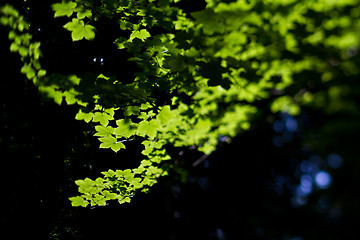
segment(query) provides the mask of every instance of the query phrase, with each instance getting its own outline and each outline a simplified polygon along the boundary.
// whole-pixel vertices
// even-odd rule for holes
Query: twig
[[[196,161],[191,165],[194,167],[195,167],[205,160],[209,155],[205,154]]]

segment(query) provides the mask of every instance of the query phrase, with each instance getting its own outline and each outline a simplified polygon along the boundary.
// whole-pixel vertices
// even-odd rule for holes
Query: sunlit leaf
[[[74,9],[78,3],[70,1],[65,1],[63,0],[62,3],[56,3],[52,5],[52,8],[55,12],[54,17],[66,16],[69,17],[73,14]]]
[[[85,200],[81,197],[79,196],[75,196],[77,197],[72,197],[68,199],[71,201],[72,206],[77,207],[75,206],[79,206],[86,207],[89,203],[89,202]]]
[[[111,149],[116,152],[117,152],[121,149],[125,149],[126,148],[124,144],[121,142],[118,142],[114,143],[111,147]]]
[[[141,136],[145,136],[146,135],[150,137],[150,138],[154,138],[156,136],[158,129],[159,131],[160,125],[158,121],[153,119],[149,122],[145,121],[140,122],[138,126],[137,134]]]
[[[95,35],[95,31],[94,33],[95,28],[92,26],[88,24],[85,25],[83,21],[78,19],[79,18],[74,18],[73,17],[72,22],[69,22],[64,25],[64,28],[72,32],[71,36],[73,41],[78,41],[84,38],[88,40],[90,40],[94,39]]]
[[[129,119],[119,119],[121,120],[117,120],[116,123],[118,127],[114,129],[114,134],[118,136],[119,137],[123,137],[128,138],[135,134],[137,130],[137,128],[135,124]]]
[[[157,117],[160,121],[160,122],[164,124],[168,122],[170,119],[174,117],[174,113],[172,112],[171,111],[170,107],[171,106],[167,105],[165,106],[164,106],[157,116]]]
[[[141,29],[140,31],[137,30],[133,31],[129,39],[131,41],[135,38],[137,38],[141,40],[141,41],[145,41],[145,39],[151,36],[149,32],[145,29]]]
[[[106,126],[109,124],[109,120],[113,120],[114,119],[113,116],[110,115],[104,112],[97,112],[94,114],[93,121],[96,122],[100,122],[101,125]]]
[[[93,135],[95,136],[104,137],[108,137],[113,136],[111,135],[115,132],[114,131],[113,127],[109,126],[106,127],[101,125],[97,125],[99,126],[95,126],[96,131],[98,131]]]
[[[76,113],[75,119],[78,120],[83,120],[88,123],[91,121],[94,115],[92,112],[86,113],[82,112],[81,108],[77,114]]]

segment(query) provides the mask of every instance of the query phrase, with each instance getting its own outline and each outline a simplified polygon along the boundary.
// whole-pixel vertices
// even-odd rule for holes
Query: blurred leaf
[[[141,29],[140,31],[137,30],[133,31],[131,35],[130,36],[129,40],[131,41],[135,38],[137,38],[144,42],[146,38],[149,38],[151,36],[149,32],[145,29]]]
[[[77,17],[78,19],[82,19],[86,17],[89,18],[93,17],[92,16],[92,12],[88,9],[84,10],[80,10],[77,14]]]
[[[166,124],[166,123],[171,120],[170,119],[174,117],[174,113],[172,112],[171,111],[170,106],[168,105],[165,106],[164,106],[157,116],[157,118],[162,124]]]
[[[54,17],[66,16],[69,17],[72,15],[74,10],[78,3],[70,1],[65,1],[63,0],[62,3],[58,3],[52,4],[52,8],[55,12]]]
[[[137,130],[137,128],[135,124],[129,119],[119,119],[121,120],[117,120],[116,123],[118,127],[116,128],[115,129],[114,134],[118,136],[119,137],[123,137],[128,138],[135,134]]]
[[[143,136],[147,135],[148,136],[152,139],[156,136],[157,132],[160,127],[160,125],[158,121],[153,119],[149,122],[147,121],[143,121],[139,123],[137,133],[138,135]]]

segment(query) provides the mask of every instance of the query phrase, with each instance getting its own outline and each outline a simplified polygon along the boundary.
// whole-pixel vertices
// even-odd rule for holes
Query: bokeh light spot
[[[317,173],[315,177],[315,181],[318,187],[323,189],[328,188],[332,181],[332,177],[331,176],[328,172],[324,171],[321,171]]]
[[[337,154],[330,154],[328,157],[328,162],[329,166],[336,169],[337,168],[341,167],[343,163],[343,160],[341,156]]]
[[[295,132],[297,130],[298,126],[298,125],[297,121],[293,118],[292,117],[288,117],[285,122],[286,129],[291,132]]]

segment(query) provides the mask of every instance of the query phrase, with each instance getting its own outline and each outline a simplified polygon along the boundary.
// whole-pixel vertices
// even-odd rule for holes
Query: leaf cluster
[[[153,185],[158,177],[168,174],[163,165],[172,158],[166,148],[190,147],[208,155],[215,150],[221,139],[229,139],[250,128],[252,118],[258,111],[257,104],[265,99],[273,100],[269,110],[273,112],[287,112],[294,115],[299,114],[302,105],[310,105],[327,93],[317,94],[318,86],[332,86],[330,95],[335,99],[339,88],[337,76],[356,76],[359,71],[350,50],[359,48],[360,30],[359,19],[360,8],[357,0],[323,2],[310,0],[294,1],[252,1],[238,0],[227,3],[216,0],[207,0],[207,8],[187,15],[173,0],[142,0],[138,1],[120,0],[102,0],[97,2],[80,0],[72,0],[53,4],[54,18],[61,17],[70,19],[63,27],[69,31],[73,41],[95,40],[100,29],[95,26],[106,26],[107,21],[114,22],[121,33],[110,40],[118,52],[127,52],[127,61],[137,65],[132,79],[126,81],[115,76],[94,73],[89,69],[87,74],[74,73],[70,75],[48,74],[42,69],[38,60],[41,55],[39,43],[31,43],[31,35],[25,32],[28,26],[17,11],[8,5],[1,8],[1,23],[9,27],[10,50],[19,53],[24,64],[21,72],[36,83],[39,89],[60,104],[64,101],[79,108],[76,118],[94,126],[94,136],[99,139],[99,147],[117,152],[126,148],[127,141],[135,141],[143,146],[143,159],[138,168],[103,172],[103,177],[92,180],[88,178],[76,181],[80,195],[70,198],[74,206],[105,205],[108,200],[117,200],[121,203],[128,202],[135,193]]]

